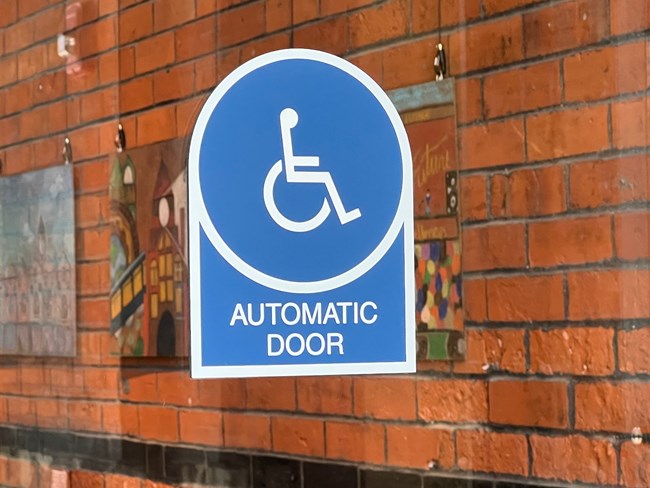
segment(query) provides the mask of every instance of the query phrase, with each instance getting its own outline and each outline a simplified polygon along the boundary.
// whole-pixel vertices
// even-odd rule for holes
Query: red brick
[[[270,33],[290,26],[292,18],[292,2],[289,0],[267,0],[266,5],[266,32]]]
[[[46,429],[68,429],[69,425],[68,420],[69,418],[67,401],[63,399],[40,399],[35,403],[36,409],[37,423],[39,427]]]
[[[359,462],[382,465],[385,463],[385,435],[384,426],[377,424],[328,421],[326,425],[326,457],[334,459],[341,459],[352,462]]]
[[[90,126],[70,132],[69,136],[73,147],[73,155],[75,162],[80,162],[86,159],[97,157],[99,154],[99,129],[95,126]],[[78,219],[85,225],[88,221],[84,218]],[[107,217],[107,214],[103,214],[102,217]],[[92,221],[91,224],[96,224],[96,221]]]
[[[137,144],[141,146],[174,138],[176,136],[175,115],[174,108],[168,106],[151,110],[137,117]]]
[[[240,57],[240,62],[243,63],[253,58],[262,54],[290,47],[290,37],[288,33],[285,32],[263,37],[252,41],[241,48]],[[321,43],[321,50],[327,50],[325,43]],[[298,47],[298,43],[294,41],[295,46]]]
[[[118,113],[118,92],[116,87],[110,87],[103,90],[98,91],[85,95],[81,99],[81,115],[82,123],[113,116]]]
[[[246,403],[247,409],[266,410],[296,410],[295,378],[251,378],[246,380]]]
[[[220,34],[217,40],[217,45],[221,48],[226,47],[246,41],[265,33],[265,11],[263,2],[257,2],[234,9],[230,10],[219,15],[218,20],[217,30]]]
[[[11,55],[0,58],[0,86],[4,86],[12,83],[17,80],[18,67],[16,55]]]
[[[644,30],[650,28],[650,7],[646,0],[610,0],[611,24],[611,31],[613,35],[617,35]]]
[[[130,436],[139,436],[139,421],[138,408],[136,404],[110,403],[102,404],[102,411],[103,429],[106,432]]]
[[[562,51],[597,42],[605,37],[608,32],[608,2],[604,0],[573,0],[530,12],[524,16],[525,42],[525,49],[527,57],[532,57]]]
[[[324,435],[324,422],[320,420],[290,417],[273,417],[271,420],[273,447],[274,452],[298,455],[323,457],[325,453]]]
[[[460,179],[460,205],[461,209],[460,214],[463,221],[483,220],[487,218],[487,177],[483,175],[474,175],[470,176],[464,175]]]
[[[522,40],[522,17],[518,15],[474,25],[462,30],[456,31],[450,36],[449,47],[449,72],[454,75],[500,65],[508,64],[523,59]]]
[[[602,328],[572,328],[548,330],[530,330],[530,372],[549,375],[558,374],[589,375],[608,375],[614,372],[613,330]]]
[[[117,21],[116,16],[110,16],[103,19],[83,27],[78,30],[78,41],[80,57],[86,57],[106,51],[116,46]]]
[[[540,2],[541,0],[484,0],[483,5],[484,10],[487,15],[492,15],[514,9]]]
[[[612,104],[612,113],[613,147],[618,148],[647,147],[650,140],[650,125],[648,122],[648,115],[650,112],[650,98],[641,98]]]
[[[463,282],[463,294],[464,310],[467,320],[478,322],[482,322],[487,320],[486,281],[483,279],[465,279]]]
[[[481,374],[496,371],[506,371],[516,373],[524,373],[526,368],[526,354],[524,342],[524,332],[520,330],[498,329],[487,329],[483,330],[469,329],[465,333],[467,348],[465,360],[452,363],[454,373],[466,373]]]
[[[84,370],[84,385],[87,397],[89,398],[118,399],[118,388],[119,374],[118,370],[109,368],[89,368]],[[101,335],[95,332],[83,332],[80,337],[88,337],[96,340],[96,345],[97,349],[89,351],[84,348],[82,343],[80,349],[83,356],[95,356],[93,359],[94,364],[99,363],[101,351],[98,347],[100,343]]]
[[[463,124],[472,122],[482,118],[483,106],[481,82],[480,78],[455,79],[455,95],[457,118],[458,124]]]
[[[343,376],[333,376],[331,377],[307,377],[297,378],[297,394],[298,410],[308,413],[343,415],[352,415],[352,378]]]
[[[169,442],[178,442],[179,436],[178,413],[176,409],[165,407],[140,405],[138,408],[139,417],[140,435],[145,439]]]
[[[485,227],[466,227],[462,232],[463,248],[463,269],[468,272],[499,269],[520,268],[526,265],[525,247],[525,226],[521,224],[498,224]]]
[[[45,8],[48,4],[48,0],[18,0],[18,17],[25,17]]]
[[[266,416],[248,414],[228,413],[223,413],[224,429],[224,446],[230,448],[256,449],[267,450],[271,449],[270,417]]]
[[[650,180],[649,158],[645,155],[635,155],[626,157],[607,160],[576,163],[570,166],[570,186],[571,190],[570,201],[571,208],[593,208],[647,200],[649,198]]]
[[[427,39],[401,44],[391,48],[386,49],[383,53],[383,82],[382,87],[387,90],[419,83],[423,83],[435,79],[435,74],[432,68],[432,62],[431,57],[438,39],[428,38]]]
[[[70,401],[68,407],[70,416],[69,421],[71,430],[77,430],[98,432],[102,432],[101,404],[89,401]]]
[[[132,402],[149,402],[158,400],[157,379],[155,374],[144,374],[140,373],[136,370],[124,370],[122,377],[120,398],[129,400]]]
[[[6,28],[4,32],[4,48],[6,53],[17,51],[25,48],[34,43],[34,23],[32,19],[25,19]]]
[[[463,128],[459,132],[460,157],[462,169],[476,169],[523,162],[525,157],[524,148],[524,134],[523,121],[521,117],[504,121],[495,122]]]
[[[13,174],[25,171],[31,169],[33,166],[34,159],[33,150],[33,144],[29,143],[18,146],[14,146],[6,151],[4,161],[3,174]]]
[[[185,65],[176,66],[159,71],[155,73],[153,78],[154,84],[154,99],[155,103],[181,98],[192,94],[194,90],[194,65],[190,63]]]
[[[60,31],[64,21],[64,15],[65,13],[63,5],[57,5],[50,8],[34,17],[34,36],[35,42],[56,36]]]
[[[314,19],[318,17],[319,12],[319,8],[318,1],[314,0],[306,0],[299,2],[292,2],[291,6],[293,11],[293,24],[298,25],[303,23]]]
[[[65,93],[65,72],[62,70],[42,76],[33,81],[33,87],[34,103],[38,104],[61,98]]]
[[[378,6],[361,10],[351,15],[349,19],[350,48],[355,49],[391,39],[400,37],[405,35],[407,31],[408,17],[408,10],[406,0],[391,0]]]
[[[219,380],[202,380],[198,385],[198,398],[197,405],[215,408],[245,408],[245,381],[241,379],[221,379]]]
[[[484,81],[485,114],[488,118],[501,116],[557,105],[561,102],[560,62],[556,61],[550,61],[526,67],[497,73],[486,77]]]
[[[321,16],[327,16],[367,6],[375,2],[372,0],[320,0],[320,12]]]
[[[21,52],[17,59],[18,61],[18,78],[22,80],[31,77],[40,72],[44,71],[48,67],[47,54],[47,49],[45,45],[40,44]]]
[[[569,308],[569,319],[576,320],[616,318],[644,318],[650,316],[650,270],[646,268],[639,269],[594,271],[577,272],[568,274]]]
[[[143,40],[135,45],[135,73],[140,74],[165,66],[173,62],[175,57],[174,36],[174,32],[168,32]]]
[[[86,471],[80,471],[74,470],[70,471],[69,478],[70,487],[79,488],[100,488],[104,487],[104,478],[103,474],[94,472]]]
[[[98,60],[99,82],[100,86],[119,81],[119,62],[118,51],[111,51],[100,56]]]
[[[194,18],[195,14],[195,7],[194,2],[186,2],[175,0],[156,0],[154,7],[154,27],[156,32],[175,26],[182,24]]]
[[[142,484],[142,480],[136,478],[123,475],[111,474],[107,473],[105,476],[105,481],[104,488],[141,488]]]
[[[545,267],[561,265],[599,262],[611,259],[613,255],[613,247],[611,231],[611,216],[600,216],[598,217],[586,217],[530,223],[528,229],[530,264],[535,267]]]
[[[621,480],[624,486],[643,488],[642,487],[650,486],[650,447],[647,443],[643,445],[635,445],[630,442],[624,442],[621,446],[620,462],[621,464]]]
[[[533,456],[532,474],[537,477],[551,479],[560,479],[571,482],[582,482],[603,485],[612,485],[617,483],[617,465],[615,448],[610,442],[603,440],[594,440],[578,435],[563,437],[551,437],[536,435],[532,435],[530,439]]]
[[[432,428],[417,426],[407,426],[391,425],[386,427],[387,445],[387,464],[396,466],[419,469],[431,469],[432,465],[436,469],[450,469],[454,464],[454,444],[452,432],[446,429]]]
[[[129,112],[153,105],[153,76],[145,76],[120,84],[120,91],[119,95],[120,105],[121,112]]]
[[[569,421],[569,414],[567,388],[567,383],[559,381],[549,381],[531,380],[520,381],[507,379],[489,381],[489,421],[498,424],[517,425],[537,427],[567,428]]]
[[[346,17],[338,17],[310,24],[306,26],[295,30],[294,39],[294,47],[317,49],[339,55],[347,51],[348,33],[348,23]]]
[[[161,372],[157,374],[157,385],[159,400],[165,405],[171,404],[185,406],[191,406],[197,404],[198,394],[198,386],[197,382],[191,379],[188,372],[184,371],[176,371],[172,372]]]
[[[93,58],[84,61],[84,68],[81,72],[77,73],[73,76],[66,76],[66,90],[68,96],[75,93],[92,90],[99,85],[97,58]]]
[[[647,433],[650,429],[650,411],[647,406],[650,395],[650,385],[646,383],[628,382],[601,382],[595,383],[576,384],[575,389],[575,429],[630,433],[634,427],[640,427],[643,432]]]
[[[100,262],[100,264],[94,263],[83,263],[77,265],[77,292],[83,296],[104,293],[110,290],[110,279],[108,263]]]
[[[486,431],[464,430],[458,430],[456,439],[457,451],[457,463],[459,468],[463,470],[510,474],[524,476],[528,474],[528,448],[525,436],[517,434],[497,433]]]
[[[18,141],[19,137],[19,117],[17,116],[8,118],[0,119],[0,146],[6,146],[14,143]]]
[[[643,328],[636,330],[622,330],[618,332],[618,357],[620,370],[631,374],[650,373],[650,328]]]
[[[180,440],[185,443],[206,445],[213,446],[219,446],[223,445],[223,439],[222,412],[191,410],[179,410],[180,436]]]
[[[201,100],[195,99],[191,99],[188,101],[184,101],[176,106],[176,118],[177,134],[179,137],[190,134],[193,131],[195,123],[200,107]]]
[[[610,144],[608,130],[608,111],[606,106],[594,106],[585,108],[572,109],[529,116],[526,118],[527,138],[527,153],[530,161],[551,159],[605,150]],[[568,126],[572,130],[567,130]]]
[[[494,278],[487,281],[488,318],[492,321],[517,322],[560,320],[564,319],[563,277],[559,275],[529,276]]]
[[[615,231],[616,255],[622,259],[627,260],[634,260],[650,257],[650,213],[646,212],[629,212],[615,215]]]
[[[215,17],[208,17],[183,26],[176,31],[176,53],[177,61],[182,61],[202,55],[215,52],[217,40],[216,21]]]
[[[441,22],[438,22],[438,18],[439,0],[413,0],[411,10],[411,28],[414,33],[429,32],[437,30],[440,23],[444,27],[467,23],[465,22],[479,17],[481,13],[481,6],[479,0],[467,0],[463,2],[459,2],[455,0],[442,0],[442,5],[440,6]]]
[[[566,211],[566,189],[564,171],[564,167],[559,165],[535,169],[526,169],[509,172],[505,174],[497,174],[491,177],[490,210],[493,217],[520,217],[556,214]]]
[[[153,3],[145,3],[122,12],[119,17],[119,40],[121,45],[126,44],[150,35],[153,31]]]
[[[618,94],[643,90],[648,85],[646,66],[638,61],[646,58],[646,42],[636,42],[577,54],[567,58],[564,63],[565,99],[569,101],[588,101],[611,97]]]
[[[2,17],[0,17],[0,27],[4,27],[13,23],[14,23],[17,17],[18,10],[17,5],[19,0],[0,0],[0,9],[3,13]]]
[[[383,54],[379,51],[374,51],[353,57],[347,58],[347,60],[361,69],[380,85],[383,85]]]
[[[445,421],[450,422],[481,422],[487,420],[488,407],[487,402],[487,390],[485,382],[472,380],[422,379],[417,381],[418,409],[418,417],[423,420],[429,422]]]
[[[122,48],[118,51],[119,65],[119,72],[120,80],[125,80],[130,78],[135,75],[135,46],[131,46],[126,48]]]
[[[361,417],[369,417],[381,419],[402,420],[416,420],[416,388],[415,381],[410,378],[365,377],[354,379],[354,415]]]

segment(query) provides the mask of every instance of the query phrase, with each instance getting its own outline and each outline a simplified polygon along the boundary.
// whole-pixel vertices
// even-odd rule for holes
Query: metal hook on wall
[[[437,51],[434,60],[434,69],[436,76],[436,80],[443,80],[446,75],[447,70],[446,61],[446,57],[443,45],[440,41],[437,45]]]
[[[64,142],[63,151],[62,149],[62,154],[64,162],[66,165],[71,163],[73,158],[72,152],[72,148],[70,140],[68,137],[65,137]]]
[[[121,123],[118,123],[118,130],[114,140],[115,145],[118,153],[119,153],[123,152],[126,148],[126,137],[125,132]]]

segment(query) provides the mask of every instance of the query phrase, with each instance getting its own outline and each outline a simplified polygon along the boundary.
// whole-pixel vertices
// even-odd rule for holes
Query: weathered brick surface
[[[75,169],[79,355],[69,363],[35,364],[28,359],[3,364],[0,379],[0,423],[134,438],[150,442],[257,452],[412,470],[462,477],[481,475],[529,483],[649,486],[650,452],[644,447],[612,439],[612,432],[628,434],[635,425],[650,432],[648,409],[650,283],[648,142],[650,138],[647,30],[650,26],[650,12],[647,0],[310,0],[84,1],[75,35],[83,59],[80,72],[69,76],[55,50],[55,36],[63,30],[67,3],[60,0],[0,0],[0,155],[3,175],[60,164],[61,138],[68,134],[73,142]],[[387,90],[433,80],[432,61],[439,25],[455,84],[463,245],[466,360],[429,365],[418,377],[331,377],[196,381],[188,378],[185,363],[123,363],[109,355],[109,204],[107,188],[117,119],[124,125],[130,148],[188,135],[207,91],[243,62],[265,52],[291,46],[321,49],[351,59]],[[71,473],[0,456],[0,486],[52,486],[57,476],[69,477],[71,486],[170,486],[130,477],[76,470]]]

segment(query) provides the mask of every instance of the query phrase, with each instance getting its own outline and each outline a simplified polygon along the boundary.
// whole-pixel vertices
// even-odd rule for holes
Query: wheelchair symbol
[[[320,161],[318,156],[294,156],[291,134],[291,129],[297,125],[299,117],[296,111],[290,108],[285,108],[280,115],[280,122],[284,161],[287,183],[317,183],[325,185],[338,217],[342,225],[361,217],[361,212],[358,208],[350,211],[346,211],[330,173],[314,171],[300,171],[296,168],[307,167],[319,167]],[[288,219],[278,209],[274,199],[274,188],[277,178],[282,173],[283,159],[279,159],[271,168],[265,179],[263,190],[264,203],[272,219],[280,226],[286,230],[293,232],[306,232],[316,229],[325,221],[331,212],[331,208],[328,199],[324,197],[322,206],[315,216],[305,221],[296,221]]]

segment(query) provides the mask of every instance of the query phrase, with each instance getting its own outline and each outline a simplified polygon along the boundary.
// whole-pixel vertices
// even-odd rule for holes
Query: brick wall
[[[0,423],[22,432],[70,432],[89,438],[120,437],[152,445],[205,448],[373,467],[422,477],[423,486],[440,486],[437,476],[532,483],[650,486],[650,448],[629,442],[633,426],[650,433],[650,276],[649,59],[650,7],[647,0],[299,0],[119,0],[84,0],[75,35],[81,59],[80,71],[70,74],[56,52],[55,37],[65,26],[64,2],[55,0],[0,0],[0,153],[4,175],[60,163],[62,138],[69,134],[74,148],[77,229],[78,355],[76,359],[0,359]],[[442,1],[441,33],[457,88],[468,342],[467,361],[440,364],[424,374],[394,377],[345,377],[191,381],[185,361],[120,360],[109,355],[108,174],[118,118],[124,125],[129,149],[186,135],[208,90],[239,64],[263,52],[291,46],[317,48],[347,57],[388,89],[433,80],[433,48],[438,39],[437,1]],[[39,456],[40,467],[25,460],[26,445],[0,459],[0,485],[51,486],[48,464],[69,471],[75,463]],[[140,486],[140,480],[109,480],[96,470],[65,476],[72,486]]]

